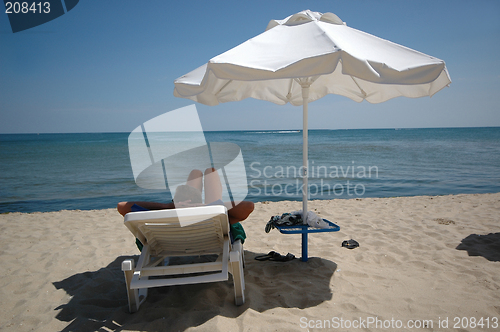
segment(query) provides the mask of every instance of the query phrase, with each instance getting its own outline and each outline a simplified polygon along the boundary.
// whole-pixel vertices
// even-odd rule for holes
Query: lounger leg
[[[241,259],[241,252],[232,250],[230,253],[230,261],[233,278],[235,297],[235,304],[240,305],[244,304],[245,300],[244,291],[245,287],[244,282],[243,263]]]
[[[139,293],[137,289],[130,289],[130,285],[134,272],[134,262],[131,258],[122,262],[122,271],[124,272],[125,276],[126,285],[128,298],[129,307],[129,311],[132,313],[137,311],[140,305],[139,300]]]

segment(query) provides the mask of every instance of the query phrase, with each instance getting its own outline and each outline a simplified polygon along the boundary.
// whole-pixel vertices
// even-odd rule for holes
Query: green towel
[[[143,246],[143,245],[140,241],[140,240],[136,238],[136,245],[141,252],[142,252]]]
[[[230,230],[232,235],[233,241],[240,240],[241,240],[242,245],[243,244],[246,238],[246,235],[242,225],[240,223],[230,224]]]

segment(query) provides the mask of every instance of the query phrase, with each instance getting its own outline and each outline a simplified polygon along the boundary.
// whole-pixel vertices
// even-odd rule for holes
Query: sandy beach
[[[297,260],[286,262],[256,261],[254,257],[272,250],[285,254],[289,252],[300,258],[300,235],[282,235],[276,229],[267,234],[263,230],[270,216],[301,209],[301,203],[288,201],[258,203],[253,214],[243,223],[248,237],[244,245],[246,261],[246,303],[239,307],[234,306],[232,281],[152,289],[146,302],[137,313],[129,314],[121,262],[130,257],[137,259],[139,252],[135,246],[133,236],[123,224],[123,219],[115,210],[65,211],[42,213],[10,213],[0,215],[1,259],[0,289],[2,301],[0,313],[0,330],[11,331],[276,331],[354,330],[373,331],[380,330],[469,331],[500,330],[500,193],[487,194],[310,201],[309,208],[342,227],[339,232],[309,235],[309,262]],[[356,239],[361,246],[351,250],[341,247],[342,240]]]

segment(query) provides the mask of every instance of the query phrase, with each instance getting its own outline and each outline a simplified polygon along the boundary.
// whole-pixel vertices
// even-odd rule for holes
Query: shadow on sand
[[[482,235],[472,234],[463,239],[460,244],[455,248],[458,250],[466,250],[469,256],[482,256],[490,261],[500,261],[500,233],[491,233],[486,235]]]
[[[244,305],[238,307],[234,305],[234,296],[232,278],[228,281],[215,283],[175,286],[150,289],[147,301],[143,304],[138,312],[133,314],[129,313],[123,274],[121,270],[121,262],[128,258],[134,258],[137,262],[138,256],[121,256],[105,267],[93,272],[78,273],[66,279],[52,283],[56,288],[65,290],[72,298],[69,302],[54,309],[60,311],[56,318],[70,324],[62,331],[94,331],[102,328],[113,331],[130,330],[141,330],[148,331],[169,330],[182,331],[190,327],[198,326],[217,316],[236,318],[249,309],[260,312],[279,307],[286,308],[302,308],[313,307],[332,298],[332,291],[330,287],[330,281],[337,267],[337,263],[321,258],[309,258],[309,262],[302,262],[298,259],[288,262],[255,261],[254,257],[263,253],[255,253],[245,250],[246,268],[245,267],[246,301]]]

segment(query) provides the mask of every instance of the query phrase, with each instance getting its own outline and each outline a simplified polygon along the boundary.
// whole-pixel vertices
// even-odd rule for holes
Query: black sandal
[[[271,251],[266,255],[255,256],[255,260],[262,261],[271,260],[269,261],[273,261],[286,262],[295,259],[295,257],[293,254],[289,253],[285,256],[282,255],[274,251]]]
[[[345,247],[349,249],[353,249],[359,247],[359,243],[356,241],[352,239],[341,242],[343,243],[342,244],[342,247]]]
[[[279,257],[273,258],[272,257],[271,261],[276,261],[285,262],[290,261],[295,259],[295,256],[293,254],[289,253],[288,252],[286,256],[279,255]]]

